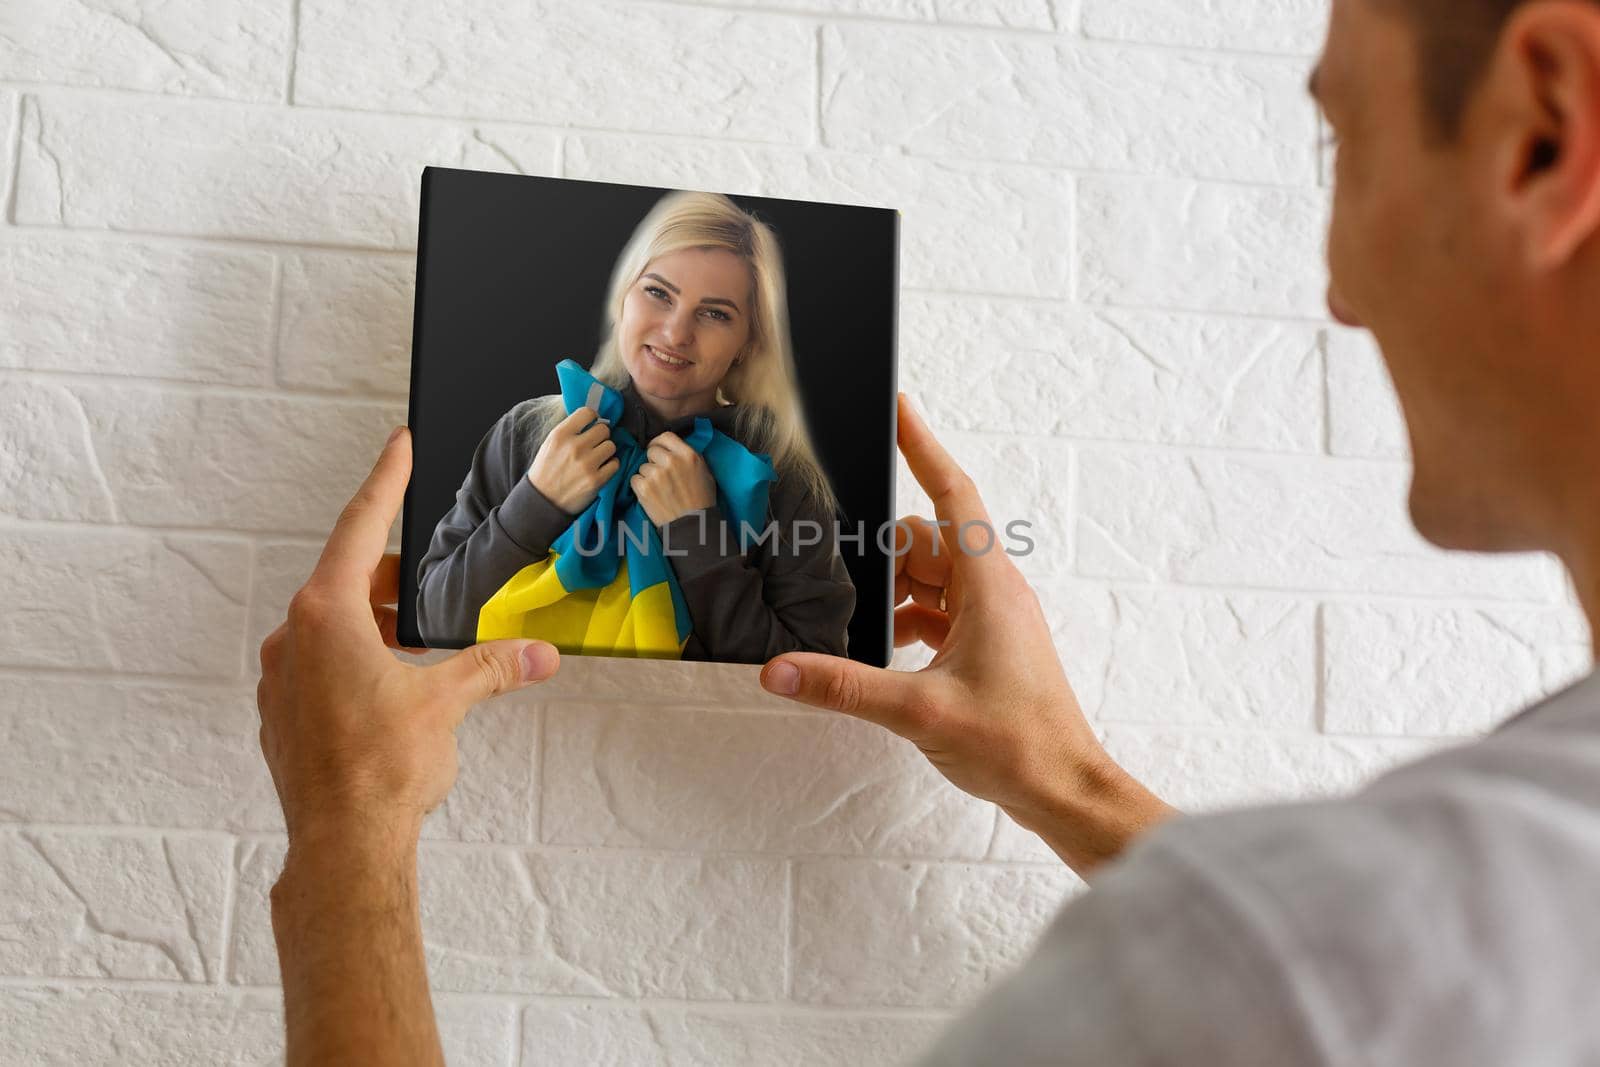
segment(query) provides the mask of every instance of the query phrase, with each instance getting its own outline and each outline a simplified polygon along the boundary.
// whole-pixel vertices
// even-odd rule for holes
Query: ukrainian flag
[[[678,659],[692,631],[692,623],[675,575],[656,528],[630,488],[631,479],[646,459],[646,446],[619,425],[624,408],[622,395],[598,380],[569,358],[556,365],[563,402],[568,414],[587,404],[610,426],[619,466],[594,501],[552,545],[548,557],[517,572],[480,608],[476,637],[479,642],[507,638],[539,638],[555,644],[563,653]],[[751,452],[701,416],[684,440],[702,455],[717,483],[717,504],[736,531],[741,547],[766,526],[769,486],[776,476],[769,454]]]

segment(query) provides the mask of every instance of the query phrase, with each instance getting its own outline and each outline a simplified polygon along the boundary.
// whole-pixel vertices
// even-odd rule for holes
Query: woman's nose
[[[680,308],[674,310],[668,318],[667,329],[669,341],[676,347],[688,344],[693,340],[694,321],[692,310]]]

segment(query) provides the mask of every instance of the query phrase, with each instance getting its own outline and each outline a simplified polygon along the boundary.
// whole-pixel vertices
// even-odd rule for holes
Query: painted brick
[[[0,37],[0,69],[11,80],[125,89],[255,101],[275,101],[282,98],[290,32],[289,6],[252,0],[136,0],[117,4],[21,2],[29,14],[6,22],[7,33]]]
[[[157,991],[112,988],[0,988],[0,1028],[9,1036],[0,1059],[6,1066],[41,1065],[64,1067],[89,1063],[158,1063],[175,1067],[212,1067],[219,1063],[249,1067],[266,1067],[283,1062],[281,998],[275,994],[204,991]]]
[[[183,687],[83,679],[9,677],[0,682],[10,699],[0,704],[0,809],[8,820],[234,830],[282,830],[277,799],[260,752],[253,687]]]
[[[1495,557],[1440,552],[1425,543],[1411,527],[1405,502],[1410,472],[1398,465],[1301,460],[1097,451],[1080,456],[1079,570],[1086,575],[1140,580],[1412,595],[1471,595],[1510,600],[1549,602],[1558,596],[1559,570],[1551,557],[1531,554]]]
[[[822,36],[821,109],[824,142],[828,147],[1005,161],[1119,172],[1310,184],[1316,180],[1314,111],[1305,90],[1304,64],[1274,59],[1080,45],[1076,42],[950,33],[929,29],[828,26]]]
[[[1310,454],[1322,451],[1320,366],[1317,328],[1304,324],[1056,306],[1031,302],[912,293],[901,303],[901,388],[915,393],[931,423],[939,428],[995,434],[1045,434],[1076,438],[1245,447]]]
[[[1360,457],[1410,459],[1410,447],[1402,412],[1390,377],[1378,348],[1368,332],[1330,327],[1325,338],[1327,368],[1330,450],[1337,455]]]
[[[206,983],[219,977],[223,911],[232,846],[228,839],[40,832],[0,831],[0,883],[6,890],[0,901],[0,927],[8,931],[0,943],[0,974],[45,977],[101,977]]]
[[[940,440],[955,461],[973,478],[980,490],[994,535],[992,552],[1009,551],[1023,573],[1033,578],[1062,573],[1070,568],[1072,485],[1068,476],[1071,449],[1064,443],[1043,439],[1026,439],[940,432]],[[918,515],[931,520],[937,516],[927,495],[901,457],[896,483],[898,516]],[[980,554],[990,541],[981,528],[971,527],[962,540],[969,551]]]
[[[228,529],[299,533],[324,537],[348,499],[364,479],[390,430],[406,417],[400,403],[345,402],[315,398],[285,399],[138,386],[75,384],[69,388],[87,415],[89,454],[123,521],[158,526],[220,526]],[[58,472],[77,476],[71,466]]]
[[[813,38],[811,28],[795,20],[673,6],[644,6],[607,0],[564,0],[467,8],[441,4],[415,4],[399,9],[378,0],[302,0],[294,102],[392,111],[489,116],[548,124],[805,144],[811,136]]]
[[[1363,739],[1327,737],[1309,733],[1171,728],[1112,723],[1097,730],[1111,756],[1163,799],[1184,811],[1197,813],[1250,805],[1287,802],[1341,795],[1356,790],[1382,772],[1427,754],[1440,743],[1424,739]],[[1042,863],[1060,862],[1039,838],[1002,815],[989,856],[991,860]]]
[[[851,854],[982,858],[992,830],[992,809],[947,785],[915,747],[878,727],[843,716],[812,714],[788,716],[661,711],[579,704],[549,707],[546,737],[543,835],[552,844],[646,846],[689,851]]]
[[[857,16],[959,25],[993,26],[1046,31],[1065,28],[1071,24],[1067,16],[1075,1],[1061,0],[765,0],[763,8],[826,15]]]
[[[427,165],[542,174],[553,173],[555,141],[550,134],[507,127],[200,104],[165,104],[31,96],[25,98],[16,215],[24,223],[207,236],[342,244],[391,249],[415,248],[421,171]]]
[[[7,460],[0,468],[0,513],[19,518],[109,522],[117,519],[116,499],[102,469],[90,435],[86,413],[77,396],[67,387],[52,383],[4,377],[0,382],[0,452]]]
[[[796,867],[794,997],[801,1002],[855,1007],[888,1006],[959,1008],[1023,960],[1032,941],[1064,901],[1072,878],[1066,869],[1003,868],[952,864],[896,863],[840,860],[799,863]]]
[[[1486,732],[1521,708],[1585,675],[1593,668],[1589,629],[1579,611],[1542,612],[1388,605],[1330,604],[1323,606],[1326,645],[1325,728],[1334,733],[1410,735],[1478,735]]]
[[[1385,770],[1428,754],[1438,743],[1415,739],[1382,741],[1304,735],[1168,729],[1121,725],[1105,727],[1102,739],[1113,758],[1171,804],[1185,811],[1217,810],[1237,806],[1333,796],[1355,790]]]
[[[896,208],[901,212],[900,282],[907,287],[1066,297],[1071,282],[1072,180],[1068,174],[1032,167],[986,166],[907,157],[775,150],[729,145],[678,143],[649,139],[585,136],[568,139],[562,169],[566,177]]]
[[[263,297],[272,287],[272,257],[259,253],[165,247],[130,241],[110,242],[13,233],[0,233],[0,274],[9,280],[0,294],[0,366],[238,385],[263,385],[271,380],[272,305]]]
[[[415,267],[413,258],[299,254],[284,257],[278,347],[278,378],[281,384],[303,388],[367,395],[405,396],[409,391]]]
[[[1326,195],[1314,190],[1249,188],[1241,186],[1172,181],[1084,178],[1078,184],[1080,260],[1079,293],[1087,303],[1317,318],[1325,317],[1326,278],[1321,250],[1325,232]]]
[[[1225,0],[1083,0],[1083,28],[1088,37],[1149,42],[1196,48],[1219,48],[1310,55],[1319,51],[1325,37],[1328,5],[1322,0],[1264,0],[1249,4],[1230,3]]]
[[[0,1051],[0,1064],[70,1066],[86,1063],[159,1063],[168,1067],[213,1067],[220,1062],[241,1067],[271,1067],[284,1061],[281,997],[276,993],[185,990],[172,992],[125,989],[0,988],[0,1029],[8,1035],[7,1047]],[[513,1040],[514,1012],[513,1006],[434,996],[442,1046],[449,1063],[485,1067],[505,1067]]]
[[[539,759],[536,743],[539,713],[534,704],[536,692],[504,696],[474,708],[458,731],[458,778],[447,800],[425,820],[423,837],[463,841],[526,844],[535,842],[538,784],[535,770]]]
[[[1295,598],[1193,592],[1184,590],[1109,588],[1070,579],[1047,578],[1035,585],[1068,677],[1086,713],[1096,723],[1131,722],[1241,729],[1308,730],[1315,728],[1316,652],[1313,605]]]
[[[781,992],[785,899],[784,865],[781,861],[584,853],[529,854],[514,851],[423,846],[420,862],[421,906],[430,976],[435,990],[717,1000],[771,1000]],[[246,984],[272,984],[278,979],[266,897],[282,866],[282,847],[262,841],[241,848],[233,980]]]
[[[1428,754],[1439,742],[1413,739],[1378,740],[1324,737],[1313,734],[1172,729],[1108,723],[1099,731],[1110,754],[1158,795],[1184,812],[1201,813],[1248,805],[1288,802],[1340,795],[1354,791],[1384,771]],[[1036,863],[1060,862],[1042,840],[1002,815],[988,859]]]
[[[184,535],[162,535],[120,530],[75,530],[67,534],[53,530],[0,526],[0,597],[8,606],[0,618],[0,666],[79,667],[88,669],[233,678],[239,674],[242,662],[250,547],[239,542]]]
[[[946,1024],[940,1017],[874,1017],[856,1014],[789,1014],[776,1011],[619,1007],[580,1001],[532,1005],[523,1010],[522,1058],[525,1063],[628,1064],[637,1067],[672,1067],[679,1064],[760,1064],[764,1067],[842,1067],[909,1062],[918,1050],[928,1046]]]

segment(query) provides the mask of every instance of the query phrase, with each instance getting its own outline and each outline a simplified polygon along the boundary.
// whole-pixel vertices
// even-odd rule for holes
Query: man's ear
[[[1489,76],[1491,94],[1504,106],[1495,110],[1508,121],[1497,139],[1497,185],[1522,236],[1527,265],[1540,272],[1555,269],[1567,262],[1585,242],[1600,232],[1600,6],[1589,0],[1546,0],[1522,6],[1509,20],[1500,38]]]

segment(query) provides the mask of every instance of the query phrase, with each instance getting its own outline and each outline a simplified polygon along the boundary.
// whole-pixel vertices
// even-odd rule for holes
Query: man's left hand
[[[402,427],[391,437],[368,478],[342,513],[310,578],[291,600],[287,619],[261,646],[262,674],[257,693],[261,719],[260,742],[283,809],[292,849],[315,838],[350,845],[353,837],[414,846],[424,816],[440,804],[454,783],[457,770],[456,729],[474,703],[550,677],[560,664],[557,649],[543,641],[511,640],[477,644],[434,666],[407,665],[393,656],[399,577],[399,558],[383,551],[412,469],[410,433]]]

